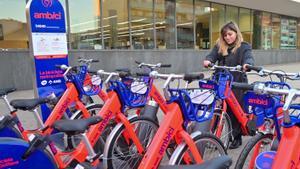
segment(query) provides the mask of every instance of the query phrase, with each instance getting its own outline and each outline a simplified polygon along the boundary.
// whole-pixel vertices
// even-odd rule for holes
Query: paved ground
[[[18,112],[18,114],[22,123],[25,127],[27,129],[35,129],[37,126],[37,121],[35,120],[35,116],[30,112]],[[300,70],[300,62],[296,63],[294,63],[278,65],[268,65],[264,67],[265,69],[274,70],[283,70],[286,72],[299,72]],[[33,91],[34,90],[25,90],[21,91],[17,91],[9,95],[9,100],[16,99],[27,98],[31,98],[34,96]],[[249,138],[250,137],[243,137],[243,145],[239,148],[235,150],[229,150],[228,153],[233,159],[233,161],[235,161],[239,154]],[[261,78],[255,75],[249,75],[249,82],[266,80],[266,78]],[[1,109],[0,115],[5,113],[9,111],[8,110],[3,102],[0,102],[0,111]],[[294,81],[289,83],[296,88],[300,88],[300,84],[298,81]],[[163,82],[158,80],[157,85],[158,86],[162,86]],[[209,72],[205,72],[207,78],[209,76]],[[159,119],[163,119],[161,114]],[[6,77],[2,77],[0,78],[4,78]]]

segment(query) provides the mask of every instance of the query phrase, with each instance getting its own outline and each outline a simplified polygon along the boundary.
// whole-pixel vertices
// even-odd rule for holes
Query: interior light
[[[300,3],[300,0],[290,0],[298,3]]]

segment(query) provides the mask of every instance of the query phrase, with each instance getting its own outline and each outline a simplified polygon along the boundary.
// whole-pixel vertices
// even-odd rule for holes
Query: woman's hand
[[[204,60],[203,62],[203,66],[207,68],[208,66],[209,68],[209,66],[211,63],[212,62],[208,60]]]
[[[244,72],[249,71],[247,67],[248,66],[250,65],[248,64],[244,64],[243,66],[243,70]]]

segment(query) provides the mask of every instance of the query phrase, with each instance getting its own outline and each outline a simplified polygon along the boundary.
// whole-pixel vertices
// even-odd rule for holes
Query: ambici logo
[[[249,98],[248,101],[250,103],[260,105],[268,106],[269,104],[268,100],[258,99],[259,98],[252,99],[254,98]]]
[[[162,155],[163,155],[163,154],[167,148],[168,144],[170,141],[172,137],[172,135],[174,132],[174,128],[170,127],[169,128],[169,129],[166,134],[165,138],[163,139],[163,143],[161,147],[160,148],[159,154]]]
[[[19,161],[16,161],[12,158],[8,158],[4,159],[0,159],[0,169],[5,168],[7,168],[18,165],[19,163]]]
[[[51,0],[41,0],[44,7],[47,8],[52,6],[52,2],[54,1]]]
[[[35,12],[34,14],[34,18],[37,19],[41,19],[56,20],[60,20],[62,19],[62,15],[60,11],[59,13],[53,12],[52,13],[48,12],[44,13],[40,12],[42,13]]]
[[[200,87],[206,89],[214,89],[214,85],[208,84],[201,84]]]

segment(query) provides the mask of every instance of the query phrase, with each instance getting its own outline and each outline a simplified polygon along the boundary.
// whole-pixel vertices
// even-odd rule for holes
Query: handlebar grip
[[[246,68],[250,70],[253,70],[257,72],[261,71],[263,68],[259,66],[246,65]]]
[[[189,74],[185,74],[184,76],[184,80],[187,81],[191,82],[191,81],[195,80],[199,80],[204,78],[204,74],[202,73],[191,73]]]
[[[120,72],[130,72],[130,69],[128,68],[117,68],[119,69],[115,69],[115,71]]]
[[[56,63],[55,68],[61,69],[61,66],[63,65],[59,65],[57,64]]]
[[[62,70],[67,70],[68,68],[68,66],[63,64],[61,65],[56,64],[55,67]]]
[[[142,63],[138,61],[135,61],[135,63],[139,65],[140,64]]]
[[[214,65],[215,64],[211,63],[208,65],[208,68],[212,68]]]
[[[135,75],[138,76],[149,76],[149,73],[143,72],[136,72]]]
[[[120,78],[124,78],[130,76],[132,74],[130,72],[122,71],[120,73],[119,71],[119,76]]]
[[[169,68],[173,65],[169,64],[163,64],[159,67],[164,68]]]
[[[97,74],[97,71],[93,70],[88,70],[88,73],[95,75]]]
[[[100,62],[98,59],[92,59],[92,62],[95,63]]]
[[[253,90],[254,88],[254,84],[242,83],[236,82],[232,82],[232,84],[231,82],[232,88],[236,89],[249,90]]]

